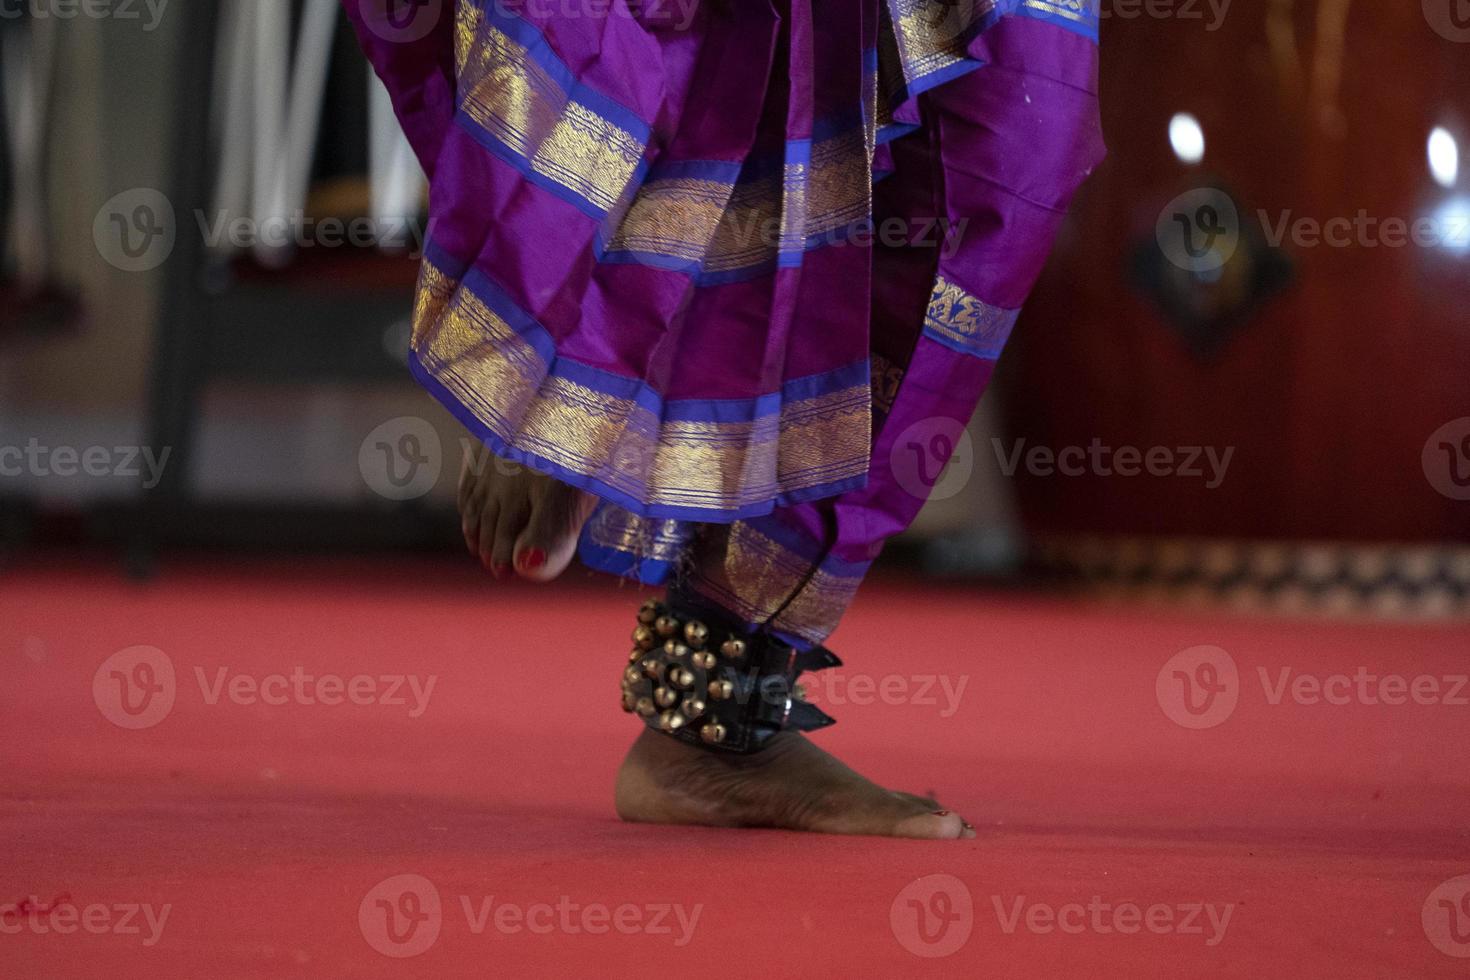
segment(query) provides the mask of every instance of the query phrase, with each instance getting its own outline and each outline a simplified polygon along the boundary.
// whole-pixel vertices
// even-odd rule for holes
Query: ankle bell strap
[[[642,605],[632,637],[634,645],[622,677],[622,705],[625,711],[639,715],[647,726],[692,745],[743,754],[759,751],[771,737],[782,730],[809,731],[835,724],[835,720],[801,698],[795,682],[800,673],[841,665],[839,658],[823,646],[801,651],[766,634],[750,632],[716,614],[673,609],[652,598]]]

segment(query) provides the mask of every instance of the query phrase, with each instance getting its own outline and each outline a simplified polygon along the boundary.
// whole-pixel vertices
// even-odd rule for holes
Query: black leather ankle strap
[[[784,730],[809,731],[835,724],[835,720],[801,698],[795,682],[801,673],[841,665],[840,658],[822,646],[802,651],[765,633],[751,633],[718,612],[672,607],[651,599],[642,605],[622,683],[623,710],[639,715],[648,726],[694,746],[745,754],[760,750],[773,735]]]

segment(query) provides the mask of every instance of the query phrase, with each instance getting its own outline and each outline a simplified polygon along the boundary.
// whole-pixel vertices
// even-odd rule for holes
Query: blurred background
[[[1470,610],[1470,162],[1470,6],[1462,0],[1388,4],[1349,0],[1105,1],[1101,85],[1109,158],[1085,187],[978,417],[920,522],[883,560],[935,576],[1181,601],[1436,619]],[[0,268],[0,551],[8,562],[88,556],[145,579],[173,555],[420,553],[475,570],[463,553],[452,501],[466,436],[403,369],[425,184],[334,0],[183,0],[88,5],[0,0],[4,258]]]

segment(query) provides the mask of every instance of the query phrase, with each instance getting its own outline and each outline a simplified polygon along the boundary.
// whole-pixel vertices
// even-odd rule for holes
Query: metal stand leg
[[[176,247],[167,265],[156,335],[150,398],[149,443],[157,453],[169,446],[171,458],[156,487],[145,489],[140,520],[128,538],[126,561],[130,575],[150,575],[155,562],[160,527],[170,514],[188,501],[193,427],[200,396],[210,302],[202,283],[207,254],[202,237],[193,231],[192,214],[209,206],[208,153],[214,53],[220,0],[192,0],[177,11],[187,22],[178,34],[179,49],[175,75],[178,79],[173,158],[172,202],[180,224]]]

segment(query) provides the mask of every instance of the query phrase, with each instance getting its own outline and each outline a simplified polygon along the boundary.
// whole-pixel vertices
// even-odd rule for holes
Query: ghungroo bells
[[[738,625],[721,621],[717,614],[695,615],[650,599],[640,607],[632,637],[634,646],[622,678],[621,702],[625,711],[639,715],[650,727],[689,743],[739,753],[757,752],[771,736],[784,729],[807,731],[833,724],[833,719],[802,699],[794,681],[801,672],[840,665],[838,658],[822,646],[803,652],[768,635],[743,633]]]

